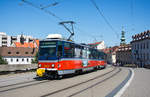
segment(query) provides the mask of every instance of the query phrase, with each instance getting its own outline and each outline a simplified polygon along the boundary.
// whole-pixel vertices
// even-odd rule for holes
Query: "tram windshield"
[[[56,43],[58,42],[54,41],[42,41],[40,42],[39,53],[39,60],[47,60],[56,59]]]

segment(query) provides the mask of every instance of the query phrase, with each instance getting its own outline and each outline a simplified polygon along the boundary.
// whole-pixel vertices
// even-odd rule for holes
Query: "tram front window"
[[[56,41],[42,41],[41,43],[40,41],[39,54],[39,60],[51,60],[56,59]]]
[[[39,54],[39,59],[44,60],[52,59],[56,58],[56,47],[52,47],[42,48],[41,46]]]

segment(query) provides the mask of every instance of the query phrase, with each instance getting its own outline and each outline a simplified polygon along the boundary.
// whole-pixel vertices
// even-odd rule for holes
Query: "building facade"
[[[15,64],[31,64],[34,59],[34,57],[38,51],[38,48],[28,48],[24,47],[26,48],[22,47],[0,47],[0,56],[2,56],[2,58],[8,62],[8,64],[12,65]]]
[[[8,35],[4,32],[0,32],[0,47],[9,47],[13,46],[13,43],[16,42],[21,42],[21,38],[23,37],[24,38],[24,42],[29,43],[29,42],[33,42],[34,38],[33,38],[30,36],[20,35],[14,36],[10,36]]]
[[[119,47],[116,53],[116,63],[121,64],[119,65],[132,64],[133,63],[132,58],[131,45],[129,44],[125,44],[120,46]]]
[[[146,66],[150,67],[150,30],[143,32],[132,36],[132,42],[131,40],[132,50],[132,54],[134,63],[138,65],[139,66],[144,67],[142,66],[148,67]]]
[[[117,51],[119,47],[118,46],[114,46],[114,47],[103,49],[102,51],[106,54],[105,59],[106,60],[108,64],[116,64],[116,51]]]

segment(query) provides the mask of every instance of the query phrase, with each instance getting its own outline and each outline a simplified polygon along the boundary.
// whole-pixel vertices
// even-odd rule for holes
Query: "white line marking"
[[[113,97],[121,97],[121,96],[125,91],[128,87],[132,81],[134,77],[134,70],[130,68],[130,69],[132,73],[131,77],[128,81],[124,86],[121,90],[120,88],[120,91]]]

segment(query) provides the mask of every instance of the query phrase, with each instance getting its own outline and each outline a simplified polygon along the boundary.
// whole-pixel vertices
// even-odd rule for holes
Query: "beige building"
[[[128,64],[132,64],[133,62],[132,63],[132,58],[131,45],[130,44],[127,44],[123,45],[119,46],[119,47],[116,53],[116,63],[118,63],[120,65]]]
[[[103,49],[102,51],[106,54],[105,59],[106,60],[108,64],[116,64],[116,51],[118,50],[118,46],[114,46],[114,47]]]
[[[146,66],[150,67],[150,30],[143,32],[132,36],[132,42],[131,40],[132,50],[133,62],[139,66],[144,67],[142,66],[148,67]]]

